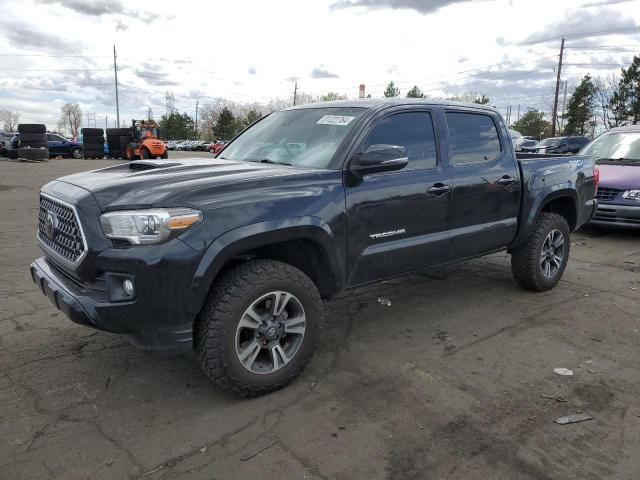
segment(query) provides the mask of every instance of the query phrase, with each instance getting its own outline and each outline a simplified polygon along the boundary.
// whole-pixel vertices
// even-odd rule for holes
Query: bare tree
[[[0,109],[0,123],[2,121],[4,130],[8,132],[12,132],[15,131],[20,120],[20,114],[16,112],[6,109]]]
[[[601,76],[595,77],[593,81],[596,88],[595,105],[600,121],[606,130],[620,125],[620,119],[616,118],[616,113],[612,110],[611,106],[613,95],[618,87],[620,80],[619,74],[611,74],[605,77]]]
[[[73,137],[78,137],[81,123],[82,116],[82,112],[79,105],[75,104],[68,103],[61,107],[61,115],[59,125],[65,125],[65,131],[67,126],[70,133]]]

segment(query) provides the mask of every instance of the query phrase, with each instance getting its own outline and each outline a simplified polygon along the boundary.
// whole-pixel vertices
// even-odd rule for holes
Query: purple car
[[[623,127],[618,127],[604,133],[595,139],[581,150],[580,154],[591,155],[596,161],[600,174],[600,180],[596,198],[598,202],[597,211],[590,223],[594,225],[632,227],[640,229],[640,125],[634,125]]]

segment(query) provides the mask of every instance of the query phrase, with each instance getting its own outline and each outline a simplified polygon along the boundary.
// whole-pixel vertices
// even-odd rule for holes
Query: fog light
[[[122,284],[122,289],[125,295],[129,297],[133,297],[135,292],[134,291],[134,286],[132,281],[128,279],[125,279]]]

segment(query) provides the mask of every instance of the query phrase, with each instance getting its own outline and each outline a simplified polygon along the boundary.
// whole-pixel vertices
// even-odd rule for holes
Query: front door
[[[408,166],[398,171],[365,175],[357,185],[347,185],[346,194],[348,233],[348,253],[349,285],[361,284],[443,262],[448,258],[449,238],[446,228],[447,215],[451,194],[451,183],[441,162],[434,126],[434,112],[422,108],[397,110],[382,117],[373,125],[357,151],[362,152],[370,145],[383,144],[404,146],[409,162]]]
[[[50,155],[58,155],[62,153],[62,138],[57,135],[47,134],[47,144],[49,151]]]
[[[517,230],[517,222],[520,205],[521,183],[519,172],[511,146],[506,139],[506,130],[499,134],[498,125],[502,125],[492,112],[483,113],[462,111],[447,111],[445,115],[450,146],[449,163],[453,186],[450,229],[452,261],[486,253],[506,247],[515,237]]]

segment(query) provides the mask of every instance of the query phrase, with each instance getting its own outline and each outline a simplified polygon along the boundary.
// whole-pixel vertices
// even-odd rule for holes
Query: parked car
[[[42,187],[37,239],[45,255],[31,263],[31,276],[42,291],[74,322],[120,334],[143,348],[194,347],[196,358],[208,376],[223,389],[243,397],[254,397],[286,386],[304,369],[319,342],[323,298],[333,298],[344,290],[410,272],[506,250],[510,253],[514,277],[522,287],[541,292],[557,285],[569,260],[570,233],[590,219],[595,209],[596,178],[591,157],[540,157],[519,160],[512,150],[501,115],[489,107],[403,98],[394,100],[338,101],[299,106],[273,113],[252,126],[230,142],[220,156],[208,162],[194,159],[176,159],[169,163],[140,161],[64,177]]]
[[[185,151],[187,151],[191,149],[191,141],[183,141],[176,146],[176,150]]]
[[[576,153],[590,141],[587,137],[577,136],[572,136],[568,137],[553,137],[545,139],[530,147],[523,147],[522,152],[536,153],[563,154],[572,153]]]
[[[206,151],[208,146],[209,142],[205,141],[195,141],[192,148],[195,151]]]
[[[215,142],[211,143],[207,146],[207,150],[211,153],[215,155],[216,155],[225,147],[228,142],[224,140],[220,140]]]
[[[177,142],[173,140],[169,140],[171,141],[166,142],[167,148],[169,150],[176,150]]]
[[[516,152],[521,152],[526,151],[527,148],[533,147],[539,142],[536,140],[528,139],[523,137],[523,138],[516,142],[514,140],[514,145]]]
[[[6,155],[11,148],[11,140],[16,134],[15,132],[11,132],[1,131],[0,134],[0,155]]]
[[[640,229],[640,125],[633,125],[624,127],[617,127],[602,134],[582,149],[581,154],[591,155],[596,161],[600,176],[600,184],[597,192],[598,208],[590,224],[602,226],[610,226],[636,228]]]
[[[79,159],[83,158],[82,147],[81,143],[68,139],[56,133],[46,133],[47,139],[47,149],[48,147],[50,157],[55,157],[59,156]],[[20,148],[20,133],[15,134],[10,143],[12,149],[16,149]]]

